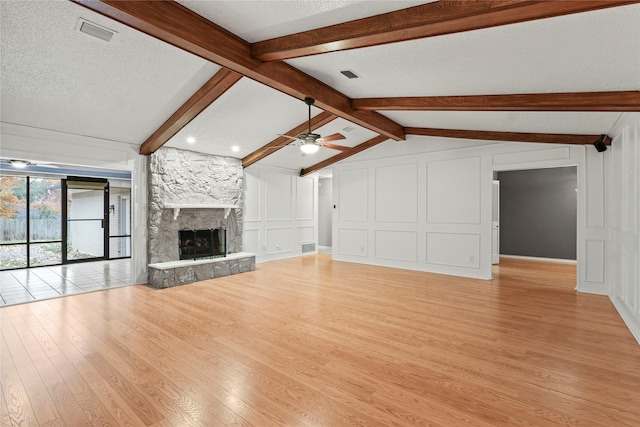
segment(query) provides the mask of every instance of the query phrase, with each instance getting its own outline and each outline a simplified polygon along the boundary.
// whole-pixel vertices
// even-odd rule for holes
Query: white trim
[[[520,259],[537,261],[554,262],[560,263],[577,264],[576,260],[563,259],[553,258],[535,257],[527,256],[507,255],[499,254],[500,258],[507,258]]]
[[[611,295],[610,299],[633,336],[640,345],[640,320],[631,312],[629,310],[627,305],[616,297]]]
[[[228,217],[231,209],[236,209],[239,207],[237,205],[225,204],[201,204],[195,203],[191,204],[185,203],[173,204],[175,203],[164,204],[164,208],[169,209],[173,209],[173,220],[177,220],[177,218],[181,209],[224,209],[224,220]]]

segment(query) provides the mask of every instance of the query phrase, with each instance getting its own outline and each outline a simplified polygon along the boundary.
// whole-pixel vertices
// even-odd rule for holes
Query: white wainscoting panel
[[[418,197],[418,181],[417,183],[418,169],[417,164],[407,164],[388,166],[380,166],[375,169],[375,222],[413,223],[417,222]]]
[[[292,227],[275,227],[265,229],[266,237],[267,254],[273,254],[292,251]]]
[[[586,240],[585,245],[586,252],[585,257],[586,266],[585,273],[585,280],[589,282],[604,283],[605,275],[604,276],[605,258],[605,242],[601,240]]]
[[[605,180],[603,179],[604,173],[604,163],[605,155],[596,151],[597,150],[586,150],[585,162],[586,164],[586,172],[585,177],[588,190],[586,193],[586,227],[599,228],[605,227]]]
[[[413,262],[417,262],[418,242],[418,236],[416,232],[406,231],[396,231],[376,230],[375,235],[375,254],[376,258]]]
[[[340,186],[338,206],[339,216],[340,221],[368,221],[368,169],[356,169],[339,172],[339,180]]]
[[[296,219],[301,220],[312,220],[314,217],[314,180],[311,178],[297,178],[297,200]]]
[[[266,219],[270,221],[291,220],[292,188],[292,177],[284,174],[270,173],[266,173]]]
[[[297,247],[300,247],[300,243],[305,242],[315,242],[314,233],[314,227],[312,226],[299,226],[301,227],[297,227]]]
[[[434,224],[479,224],[481,220],[480,210],[481,206],[480,192],[481,170],[480,157],[471,157],[427,162],[427,223]]]
[[[244,195],[245,204],[243,214],[244,221],[250,222],[251,221],[260,221],[260,203],[261,199],[260,194],[260,177],[245,171],[245,197]]]
[[[339,246],[339,255],[346,255],[366,257],[368,256],[368,234],[367,230],[361,229],[347,229],[341,228],[338,233]]]
[[[428,264],[433,264],[449,266],[473,268],[480,268],[480,235],[476,234],[445,233],[433,232],[428,232],[426,235],[426,259]]]
[[[633,143],[626,143],[624,149],[624,154],[622,157],[622,186],[623,201],[622,211],[623,215],[622,222],[622,231],[638,236],[638,223],[640,222],[639,207],[639,194],[640,174],[638,171],[638,163],[640,159],[639,153],[638,140]],[[628,138],[629,134],[627,134],[627,141],[633,140]]]
[[[243,251],[250,252],[250,253],[259,254],[261,251],[260,233],[260,229],[249,229],[245,228],[243,231]]]

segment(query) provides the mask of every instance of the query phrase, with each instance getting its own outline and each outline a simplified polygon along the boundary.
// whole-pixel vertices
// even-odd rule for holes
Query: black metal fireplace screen
[[[218,228],[214,229],[186,230],[179,230],[179,259],[185,259],[208,258],[222,257],[226,256],[226,230],[223,228]]]

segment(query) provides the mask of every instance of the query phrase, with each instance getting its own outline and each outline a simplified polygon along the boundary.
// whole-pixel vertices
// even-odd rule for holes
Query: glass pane
[[[26,245],[22,244],[17,245],[6,245],[0,246],[0,270],[5,269],[18,268],[22,268],[27,267]]]
[[[67,246],[67,260],[74,260],[105,257],[104,256],[104,189],[80,188],[68,188]]]
[[[86,189],[78,189],[70,188],[68,191],[68,219],[103,219],[104,207],[104,190]]]
[[[109,236],[116,236],[131,235],[131,217],[130,200],[131,188],[110,187],[109,204]]]
[[[130,254],[131,238],[129,237],[110,237],[109,258],[118,258],[129,257],[132,255]]]
[[[0,176],[0,243],[7,243],[26,242],[27,237],[26,228],[26,177],[10,176]]]
[[[62,205],[61,190],[61,181],[58,179],[30,178],[30,189],[29,193],[30,201],[29,207],[30,225],[30,242],[45,241],[62,240],[61,223],[61,209]]]
[[[62,245],[59,241],[58,243],[52,243],[30,244],[30,266],[37,266],[61,264],[62,262]]]
[[[68,221],[67,260],[74,260],[100,257],[104,257],[103,235],[102,220],[77,220],[77,221]]]

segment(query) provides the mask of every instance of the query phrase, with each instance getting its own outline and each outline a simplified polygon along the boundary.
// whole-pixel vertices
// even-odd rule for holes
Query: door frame
[[[109,259],[109,183],[108,179],[86,177],[68,176],[62,180],[62,265],[85,262],[101,261]],[[68,232],[68,227],[69,223],[68,218],[68,181],[100,184],[104,184],[103,197],[103,208],[101,224],[103,232],[103,255],[100,257],[93,257],[74,260],[69,260],[67,256]]]

